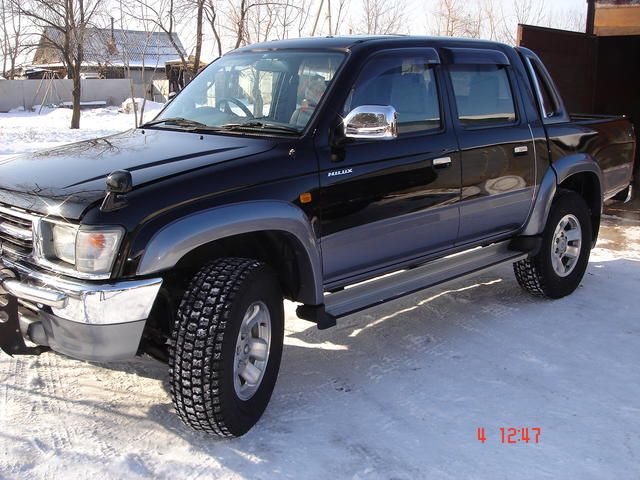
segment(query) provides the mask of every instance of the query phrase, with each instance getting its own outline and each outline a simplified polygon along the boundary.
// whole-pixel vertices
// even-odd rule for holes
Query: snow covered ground
[[[119,113],[120,107],[109,107],[83,110],[81,114],[81,128],[74,130],[69,129],[72,111],[67,108],[43,108],[41,115],[36,112],[14,111],[7,113],[0,113],[0,158],[22,153],[53,147],[59,145],[112,134],[129,129],[134,127],[134,114]],[[158,112],[162,105],[154,102],[146,102],[144,120],[151,120]]]
[[[0,353],[0,478],[109,478],[388,479],[640,479],[640,223],[607,217],[582,286],[571,296],[557,301],[536,300],[520,290],[509,267],[396,301],[340,320],[338,327],[323,332],[294,316],[294,306],[287,303],[287,337],[281,371],[272,401],[260,423],[243,438],[223,441],[190,431],[173,415],[166,378],[166,367],[147,357],[104,367],[46,353],[38,357],[11,358]],[[501,444],[500,427],[541,428],[540,443]],[[476,438],[477,427],[484,427],[488,438],[483,445]],[[115,114],[110,127],[121,121]],[[0,130],[7,124],[0,114]]]

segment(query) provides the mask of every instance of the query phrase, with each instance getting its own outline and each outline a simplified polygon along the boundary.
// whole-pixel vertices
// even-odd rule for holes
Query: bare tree
[[[504,14],[504,8],[502,11],[502,36],[504,41],[513,45],[517,44],[517,25],[522,24],[548,26],[549,18],[544,0],[513,0],[513,15]]]
[[[323,31],[330,35],[336,35],[340,33],[340,28],[343,23],[343,18],[349,8],[350,0],[338,0],[337,8],[332,7],[332,0],[321,0],[316,15],[311,33],[311,36],[320,35]],[[319,27],[319,21],[324,11],[325,8],[326,12],[326,16],[323,22]],[[326,25],[328,29],[324,30],[324,25]],[[337,12],[334,15],[333,12]],[[350,28],[351,33],[352,28]]]
[[[298,0],[239,0],[239,4],[230,0],[227,14],[228,28],[234,39],[234,48],[255,42],[276,38],[284,38],[284,35],[294,23],[291,19],[291,11],[301,8],[294,2]],[[282,17],[284,9],[288,9],[287,15],[289,19],[285,21],[285,28],[282,26]]]
[[[302,29],[308,20],[309,16],[309,10],[305,11],[305,7],[309,3],[305,0],[301,0],[297,2],[294,0],[286,0],[281,6],[271,6],[278,11],[276,18],[275,37],[281,39],[289,38],[291,30],[294,30],[294,36]],[[297,36],[301,36],[299,33]]]
[[[353,28],[357,33],[368,34],[386,34],[401,33],[403,27],[406,23],[406,4],[404,0],[398,0],[390,2],[386,0],[362,0],[361,7],[361,14],[358,24]]]
[[[483,29],[484,36],[490,40],[495,40],[502,41],[501,20],[500,13],[499,13],[494,0],[484,0],[480,7],[482,13],[483,21],[482,29]]]
[[[279,4],[267,2],[263,3],[256,3],[253,9],[247,12],[245,29],[246,41],[249,44],[266,41],[271,38],[277,37],[275,30],[277,23],[277,18],[279,13],[278,8]]]
[[[217,0],[204,0],[204,8],[203,13],[215,39],[218,57],[222,56],[222,44],[219,25],[218,21],[219,19],[219,8]]]
[[[176,31],[178,26],[185,20],[184,16],[185,12],[177,0],[159,0],[152,2],[145,0],[134,0],[132,5],[130,5],[129,11],[133,18],[141,22],[152,25],[153,30],[164,32],[167,36],[169,41],[174,48],[179,58],[185,73],[189,72],[189,63],[186,54],[182,48],[178,45]]]
[[[482,28],[482,12],[475,3],[463,0],[439,0],[433,15],[436,22],[433,29],[437,35],[479,38]]]
[[[546,11],[545,0],[512,0],[515,13],[515,17],[518,23],[539,24],[545,23],[548,17]]]
[[[551,27],[563,29],[580,32],[585,32],[586,28],[586,8],[575,8],[556,11],[555,10],[551,16],[549,23]]]
[[[321,15],[324,4],[324,0],[320,0],[320,4],[318,8],[317,14],[315,18],[311,32],[311,36],[315,36],[317,31],[318,23],[319,20]]]
[[[249,0],[240,0],[238,5],[230,1],[230,10],[229,14],[232,32],[235,37],[234,48],[237,48],[244,44],[247,44],[247,17],[251,8],[256,8],[260,3],[255,3]]]
[[[2,75],[6,78],[13,79],[15,75],[15,70],[17,61],[29,48],[26,39],[25,27],[21,11],[17,9],[13,2],[6,0],[0,0],[0,53],[3,57],[2,70]]]
[[[194,18],[195,16],[195,34],[194,59],[193,65],[191,73],[194,77],[197,74],[200,67],[200,62],[202,55],[203,40],[204,32],[205,10],[207,7],[207,0],[183,0],[182,4],[177,7],[182,11],[180,17],[185,19]]]
[[[313,0],[301,0],[300,5],[300,14],[297,19],[296,24],[296,36],[301,37],[306,33],[308,23],[311,17],[312,8],[313,4]]]
[[[112,54],[117,55],[122,63],[125,72],[125,76],[129,81],[130,96],[134,115],[134,126],[142,125],[147,98],[146,91],[148,86],[153,89],[152,81],[147,83],[147,67],[153,68],[150,75],[152,80],[159,66],[160,52],[160,46],[155,36],[154,24],[142,23],[143,31],[141,40],[139,32],[132,32],[127,29],[127,19],[126,10],[123,5],[123,0],[119,0],[120,6],[120,32],[121,40],[117,46],[112,38],[111,43],[105,42],[110,46],[109,50]],[[132,59],[136,59],[139,55],[140,63],[133,66],[140,69],[140,83],[144,90],[141,105],[137,104],[134,77],[132,72]],[[152,64],[147,64],[147,56],[153,59]]]
[[[73,109],[71,123],[71,129],[77,129],[80,125],[80,115],[81,81],[80,77],[81,67],[84,60],[84,45],[87,40],[89,30],[99,14],[102,6],[102,0],[11,0],[14,7],[21,15],[29,19],[37,29],[41,31],[41,46],[57,51],[67,71],[67,75],[73,79],[72,95],[73,99]]]

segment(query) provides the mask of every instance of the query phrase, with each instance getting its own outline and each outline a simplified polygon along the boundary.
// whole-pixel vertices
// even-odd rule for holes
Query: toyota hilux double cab
[[[86,361],[109,362],[147,353],[168,363],[171,393],[177,414],[190,427],[221,436],[241,436],[261,417],[273,392],[283,349],[285,298],[298,303],[297,315],[324,329],[335,325],[337,319],[393,299],[509,262],[521,287],[535,295],[555,299],[572,293],[581,281],[598,234],[603,200],[628,193],[636,145],[631,122],[625,117],[570,116],[542,61],[531,51],[486,41],[392,36],[315,38],[267,42],[234,50],[209,65],[150,122],[123,133],[8,159],[0,162],[0,347],[8,354],[38,354],[48,349]]]

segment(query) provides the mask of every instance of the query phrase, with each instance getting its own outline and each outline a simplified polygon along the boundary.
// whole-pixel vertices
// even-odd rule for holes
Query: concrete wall
[[[166,76],[164,68],[158,69],[154,72],[148,70],[143,72],[142,70],[138,69],[131,69],[128,73],[128,78],[131,78],[135,84],[150,83],[153,81],[159,80],[166,79]]]
[[[22,107],[26,109],[43,104],[47,105],[72,101],[72,80],[64,79],[56,80],[0,80],[0,112],[6,112],[17,107]],[[106,101],[108,105],[120,105],[127,98],[131,97],[131,87],[128,79],[94,79],[90,80],[82,80],[82,101]],[[143,97],[150,88],[140,84],[134,84],[134,97]]]

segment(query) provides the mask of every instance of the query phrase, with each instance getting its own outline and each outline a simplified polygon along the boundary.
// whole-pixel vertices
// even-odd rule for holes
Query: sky
[[[552,26],[556,28],[569,28],[566,24],[568,17],[572,15],[577,16],[581,13],[586,17],[587,0],[542,0],[545,12],[549,15],[551,24],[546,26]],[[405,0],[413,13],[408,15],[409,20],[406,26],[407,34],[428,34],[429,17],[433,17],[430,13],[436,11],[437,0]],[[215,59],[217,55],[210,31],[205,28],[205,40],[203,48],[203,55],[205,62]],[[194,33],[195,29],[186,25],[179,33],[181,39],[186,48],[194,43]],[[513,0],[494,0],[496,6],[508,15],[513,11]],[[350,0],[351,4],[349,15],[354,23],[359,14],[358,9],[363,0]],[[344,27],[340,33],[348,33],[349,20],[345,19],[343,23]],[[480,2],[484,0],[462,0],[463,3]],[[313,8],[314,16],[319,2],[315,1]],[[513,21],[513,30],[515,33],[516,25]],[[225,51],[229,49],[230,45],[224,47]],[[538,0],[533,0],[538,4]],[[582,21],[577,23],[581,25]]]

